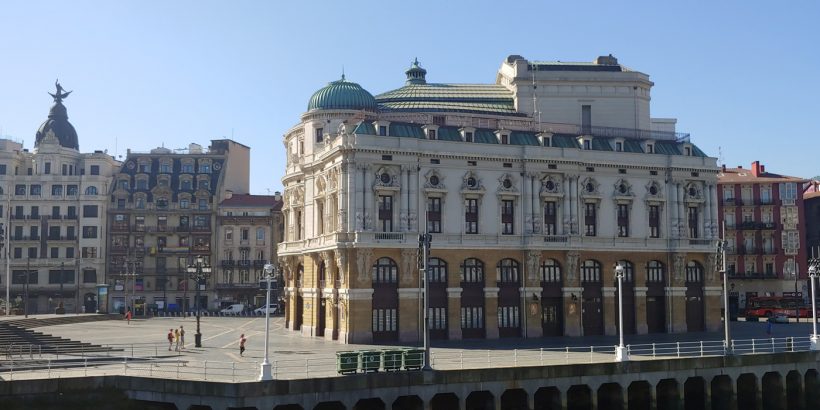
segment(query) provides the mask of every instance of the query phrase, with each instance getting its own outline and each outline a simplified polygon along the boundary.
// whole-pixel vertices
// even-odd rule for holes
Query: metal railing
[[[199,360],[164,344],[104,345],[100,348],[78,347],[61,348],[45,346],[25,345],[0,346],[0,378],[7,380],[82,376],[89,375],[123,375],[192,380],[213,380],[225,382],[243,382],[257,380],[259,365],[257,360],[240,361]],[[435,348],[431,353],[431,365],[438,370],[523,367],[613,362],[616,346],[575,346],[568,347],[504,350],[483,350]],[[634,344],[626,346],[631,360],[659,360],[727,355],[723,340]],[[275,379],[301,379],[315,377],[343,377],[338,374],[336,358],[333,353],[311,355],[307,357],[291,357],[273,352],[272,371]],[[811,350],[809,336],[732,340],[731,353],[737,355],[783,353]],[[261,357],[261,353],[250,350],[246,353],[252,357]]]

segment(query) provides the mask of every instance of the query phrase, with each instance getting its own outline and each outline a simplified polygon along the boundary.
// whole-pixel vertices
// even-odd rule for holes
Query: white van
[[[237,315],[242,313],[245,309],[245,305],[243,304],[233,304],[221,310],[220,311],[221,314],[233,315]]]

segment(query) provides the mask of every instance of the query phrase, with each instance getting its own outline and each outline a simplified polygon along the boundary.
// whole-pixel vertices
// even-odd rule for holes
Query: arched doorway
[[[518,261],[509,258],[505,258],[498,262],[496,269],[497,282],[499,287],[498,302],[498,317],[499,337],[521,337],[520,314],[520,307],[521,303],[520,290],[520,265]]]
[[[583,300],[582,309],[582,314],[583,336],[598,335],[604,335],[602,288],[602,273],[600,261],[591,260],[585,260],[581,266],[581,283],[583,288],[582,295]]]
[[[428,304],[429,312],[429,316],[430,338],[434,340],[443,340],[448,338],[448,309],[447,280],[448,270],[446,261],[434,257],[429,259],[428,264],[428,294],[429,300]]]
[[[686,268],[686,276],[685,280],[686,288],[686,312],[687,332],[705,331],[704,308],[703,274],[704,270],[701,264],[695,261],[688,261]]]
[[[647,297],[646,295],[647,328],[649,333],[662,333],[666,332],[666,319],[665,288],[666,284],[664,264],[656,260],[652,260],[647,263],[646,268],[646,275]]]
[[[377,342],[398,341],[398,309],[399,305],[398,292],[398,267],[395,261],[388,257],[383,257],[378,259],[372,268],[373,295],[372,304],[372,322],[373,341]]]
[[[545,259],[540,266],[541,293],[542,325],[543,336],[562,336],[564,333],[563,324],[563,295],[562,290],[563,284],[560,264],[555,259]]]
[[[461,297],[461,310],[460,314],[462,333],[462,338],[484,338],[486,333],[485,331],[484,308],[485,301],[484,290],[484,264],[481,260],[474,258],[468,258],[463,261],[460,270],[462,292]]]
[[[624,267],[624,277],[622,281],[623,297],[622,301],[624,310],[623,317],[624,334],[637,334],[636,323],[634,273],[634,264],[626,259],[616,262]],[[619,310],[619,299],[617,284],[617,278],[614,278],[616,291],[615,296],[615,302],[616,318],[618,318]],[[616,329],[619,325],[619,321],[616,319]]]

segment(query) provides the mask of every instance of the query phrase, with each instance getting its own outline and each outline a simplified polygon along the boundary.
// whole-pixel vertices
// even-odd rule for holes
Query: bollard
[[[543,348],[540,348],[539,351],[539,360],[541,365],[543,365]]]
[[[235,382],[235,362],[232,362],[232,381]]]
[[[517,360],[518,355],[517,354],[517,349],[514,349],[514,367],[518,367]]]
[[[205,360],[204,363],[204,371],[203,369],[204,380],[207,380],[207,360]]]

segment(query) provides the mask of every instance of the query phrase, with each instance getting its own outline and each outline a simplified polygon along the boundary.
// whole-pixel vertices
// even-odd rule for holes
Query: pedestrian
[[[246,339],[244,334],[241,334],[239,344],[240,352],[240,356],[243,356],[243,354],[245,350],[245,344],[247,339]]]
[[[182,324],[179,329],[181,349],[185,349],[185,332]]]
[[[174,332],[174,339],[176,344],[175,351],[179,351],[180,341],[180,336],[179,329],[175,329]]]
[[[127,321],[127,322],[130,326],[130,322],[132,315],[132,314],[130,309],[130,307],[126,313],[125,317]]]
[[[772,321],[768,321],[767,323],[767,327],[766,331],[767,335],[771,336],[772,334]]]
[[[167,335],[168,343],[169,341],[169,346],[168,350],[171,352],[174,339],[174,334],[173,329],[169,329],[169,331]]]

